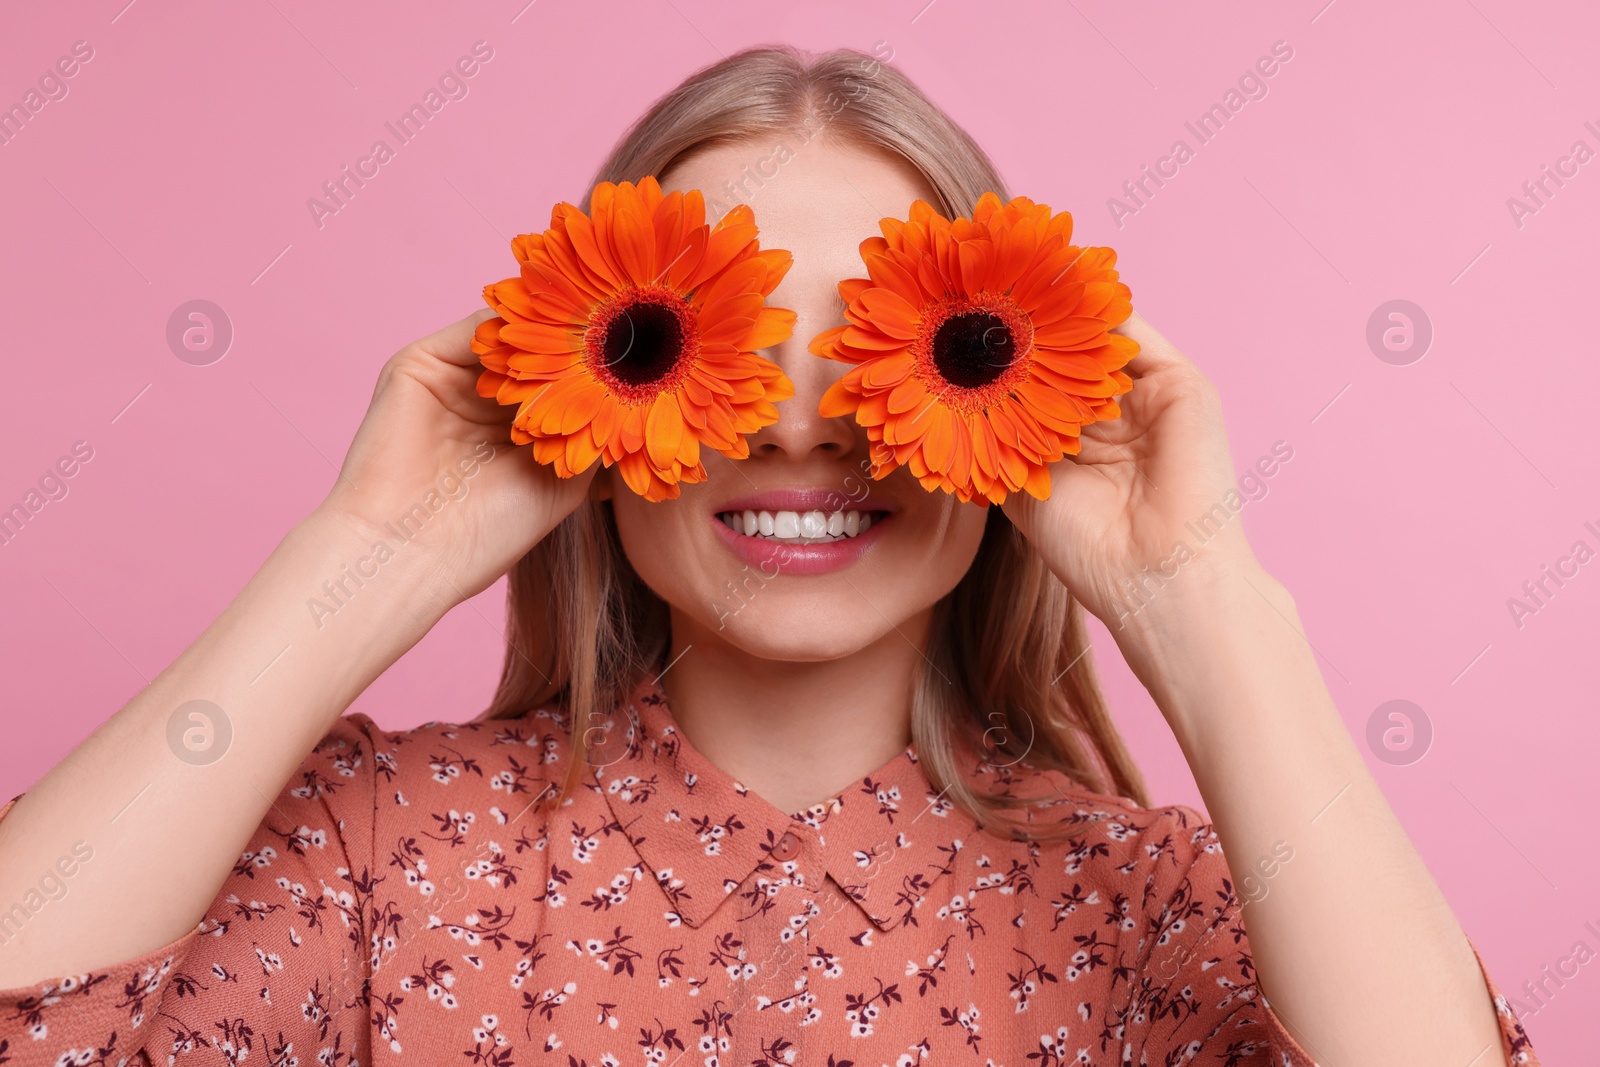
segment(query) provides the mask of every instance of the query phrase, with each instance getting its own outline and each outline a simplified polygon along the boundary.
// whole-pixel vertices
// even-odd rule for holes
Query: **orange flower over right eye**
[[[512,442],[533,445],[535,458],[569,478],[601,459],[606,466],[616,464],[629,488],[654,502],[679,496],[679,483],[705,480],[701,443],[735,459],[750,455],[745,435],[777,421],[775,402],[793,396],[794,386],[774,363],[754,353],[789,338],[796,313],[765,304],[793,262],[787,250],[760,250],[751,208],[740,204],[709,227],[701,192],[663,194],[655,178],[648,175],[637,184],[600,182],[591,195],[592,218],[567,202],[554,206],[550,230],[517,236],[511,243],[521,274],[484,287],[484,300],[499,314],[478,326],[471,348],[483,365],[477,393],[519,406],[510,431]]]

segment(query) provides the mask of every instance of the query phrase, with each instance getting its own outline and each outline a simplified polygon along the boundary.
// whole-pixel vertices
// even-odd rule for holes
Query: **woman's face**
[[[814,141],[799,147],[771,178],[756,178],[757,163],[771,164],[774,146],[760,142],[727,144],[697,152],[656,177],[664,191],[699,189],[709,201],[731,202],[724,186],[741,187],[754,215],[762,247],[788,249],[794,262],[768,302],[797,312],[792,337],[761,354],[778,364],[794,384],[795,396],[777,404],[779,421],[748,437],[751,457],[736,461],[702,448],[706,481],[683,485],[677,499],[651,503],[627,489],[615,467],[596,476],[600,492],[610,494],[625,554],[641,578],[671,606],[676,644],[722,641],[764,660],[814,661],[843,657],[898,631],[914,639],[922,632],[928,609],[955,586],[976,556],[988,510],[941,492],[928,493],[904,467],[873,481],[866,433],[851,417],[823,418],[818,413],[819,398],[849,365],[814,356],[807,345],[821,331],[844,322],[838,282],[867,274],[858,250],[862,240],[879,234],[879,218],[905,216],[914,199],[939,200],[924,178],[899,157]]]

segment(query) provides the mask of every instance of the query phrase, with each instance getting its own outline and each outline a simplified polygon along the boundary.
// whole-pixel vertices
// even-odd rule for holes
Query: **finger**
[[[1082,427],[1079,434],[1079,452],[1067,455],[1076,465],[1087,466],[1125,462],[1131,457],[1127,443],[1108,431],[1106,423],[1096,423]]]
[[[412,343],[413,347],[444,362],[463,367],[475,367],[479,365],[478,356],[471,351],[471,341],[478,325],[496,314],[492,309],[484,307],[432,334],[423,337]]]
[[[1140,347],[1139,353],[1122,368],[1135,379],[1168,369],[1195,370],[1194,365],[1160,333],[1136,312],[1132,312],[1127,320],[1112,330],[1137,342]]]

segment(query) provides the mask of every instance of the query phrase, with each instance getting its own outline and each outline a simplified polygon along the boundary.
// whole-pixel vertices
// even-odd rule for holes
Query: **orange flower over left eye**
[[[789,251],[760,249],[751,209],[741,204],[708,227],[703,196],[698,190],[664,196],[654,176],[637,184],[600,182],[591,194],[591,217],[567,202],[553,207],[550,230],[517,236],[511,243],[521,274],[485,286],[482,297],[498,315],[479,324],[471,346],[484,368],[476,386],[479,395],[519,406],[510,431],[512,442],[533,445],[535,458],[570,478],[598,460],[617,466],[631,490],[653,501],[676,498],[681,484],[705,480],[701,443],[735,459],[750,455],[745,436],[777,420],[776,402],[793,396],[794,386],[774,363],[753,353],[790,337],[796,313],[764,303],[793,263]]]
[[[903,464],[930,490],[940,489],[978,504],[1003,503],[1008,493],[1025,490],[1040,500],[1050,495],[1048,464],[1080,451],[1081,426],[1121,416],[1115,398],[1134,384],[1122,368],[1139,350],[1135,341],[1109,331],[1132,314],[1130,289],[1117,278],[1114,250],[1071,245],[1071,216],[1020,196],[1005,204],[989,191],[977,203],[972,218],[945,219],[922,199],[911,205],[909,220],[881,219],[882,236],[865,239],[859,247],[870,276],[839,283],[847,323],[820,333],[810,344],[811,353],[856,365],[826,391],[818,408],[824,418],[852,414],[868,432],[877,479]]]

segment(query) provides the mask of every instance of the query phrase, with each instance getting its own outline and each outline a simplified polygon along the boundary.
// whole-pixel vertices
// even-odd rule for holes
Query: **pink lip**
[[[882,527],[893,520],[894,505],[887,498],[868,496],[858,500],[837,489],[792,489],[767,491],[746,496],[719,506],[710,517],[719,537],[751,568],[768,578],[784,575],[804,576],[824,574],[844,568],[861,558],[880,537]],[[882,512],[865,532],[844,540],[806,544],[769,541],[735,532],[718,517],[723,512],[746,510],[836,511],[843,510]]]

